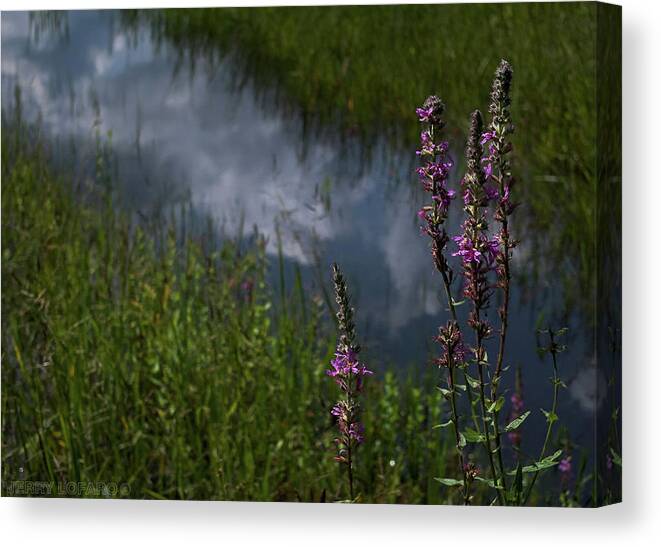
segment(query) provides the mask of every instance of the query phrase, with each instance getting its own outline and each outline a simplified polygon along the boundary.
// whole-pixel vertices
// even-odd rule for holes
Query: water
[[[433,268],[426,238],[420,235],[416,212],[423,200],[410,167],[413,150],[394,150],[376,142],[368,161],[362,145],[346,135],[334,135],[331,129],[312,134],[295,112],[278,107],[271,94],[238,84],[236,68],[226,59],[207,72],[201,60],[195,72],[168,45],[157,48],[146,28],[134,34],[122,29],[117,12],[69,12],[66,33],[42,33],[36,40],[26,13],[2,13],[2,108],[11,109],[14,86],[20,85],[26,117],[40,120],[44,131],[61,151],[75,150],[78,158],[93,150],[95,132],[110,136],[121,194],[128,207],[147,212],[163,199],[167,205],[188,198],[196,212],[214,217],[228,236],[254,227],[268,239],[267,253],[276,258],[280,236],[288,275],[299,266],[309,291],[319,291],[319,273],[328,279],[331,261],[340,262],[353,289],[366,361],[378,372],[388,366],[401,370],[429,366],[432,337],[447,318],[440,281]],[[514,287],[507,364],[522,367],[526,401],[533,412],[526,428],[526,449],[536,453],[546,427],[538,407],[550,408],[550,363],[539,361],[534,324],[541,317],[570,326],[569,349],[561,355],[560,371],[569,388],[563,391],[559,414],[577,446],[592,452],[594,411],[598,405],[596,385],[605,383],[593,364],[592,337],[576,315],[564,315],[558,274],[554,278]],[[518,250],[513,268],[524,273],[530,250],[524,241]]]

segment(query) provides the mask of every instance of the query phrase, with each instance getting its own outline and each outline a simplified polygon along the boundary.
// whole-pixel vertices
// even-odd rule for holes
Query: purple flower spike
[[[451,202],[456,196],[456,192],[446,186],[454,162],[447,155],[448,143],[444,141],[438,141],[436,137],[444,124],[441,118],[444,108],[442,101],[434,96],[430,96],[425,102],[423,106],[416,111],[420,121],[428,125],[420,134],[420,149],[415,152],[420,157],[425,157],[427,161],[416,170],[424,191],[431,194],[431,204],[425,206],[418,211],[418,216],[425,224],[421,231],[431,237],[433,248],[441,251],[447,241],[447,236],[443,227]]]
[[[351,306],[346,284],[344,277],[335,263],[333,269],[333,279],[335,287],[336,301],[338,305],[337,317],[340,334],[335,354],[330,363],[330,369],[326,371],[327,375],[334,378],[344,396],[332,407],[330,413],[335,419],[339,433],[335,440],[337,448],[337,454],[335,460],[348,466],[349,491],[350,499],[354,500],[353,477],[353,465],[356,447],[364,441],[364,428],[359,419],[359,405],[357,400],[363,389],[364,378],[374,373],[358,360],[358,354],[361,348],[356,344],[355,324],[353,318],[354,311]]]

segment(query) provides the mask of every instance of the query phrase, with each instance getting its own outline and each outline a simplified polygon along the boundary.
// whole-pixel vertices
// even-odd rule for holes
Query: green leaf
[[[487,410],[488,413],[492,413],[497,412],[501,409],[504,404],[504,397],[501,396],[495,401],[491,403]]]
[[[478,380],[466,374],[466,379],[469,385],[474,389],[475,389],[479,388],[480,384]]]
[[[530,415],[531,411],[527,411],[515,419],[510,422],[505,428],[504,432],[510,432],[516,430],[526,419]]]
[[[475,430],[471,428],[467,428],[463,433],[464,436],[467,442],[476,443],[480,443],[486,440],[485,436]]]
[[[449,478],[438,478],[436,477],[433,479],[447,486],[461,486],[463,485],[463,481],[455,479]]]
[[[466,439],[463,433],[460,432],[459,435],[459,447],[460,449],[465,447],[466,445]]]
[[[544,409],[540,409],[546,418],[547,423],[552,423],[558,420],[558,416],[556,413],[549,411],[545,411]]]
[[[620,467],[622,467],[622,461],[621,456],[620,456],[615,452],[613,448],[611,448],[610,451],[611,454],[613,459],[613,462]]]
[[[440,387],[436,388],[441,392],[443,396],[447,399],[451,396],[452,392],[453,391]]]
[[[436,429],[443,428],[447,427],[453,423],[453,421],[451,420],[447,420],[449,421],[439,424],[433,426],[432,429]]]
[[[487,479],[483,477],[477,476],[476,475],[475,480],[487,484],[489,487],[500,490],[503,490],[503,486],[499,485],[496,485],[492,479]]]
[[[562,454],[562,450],[557,450],[554,454],[536,462],[530,465],[522,467],[522,473],[535,473],[544,469],[552,467],[558,464],[557,458]],[[516,471],[512,471],[507,473],[510,475],[515,475]]]

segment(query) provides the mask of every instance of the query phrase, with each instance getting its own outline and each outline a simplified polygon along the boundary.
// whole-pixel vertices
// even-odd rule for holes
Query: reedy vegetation
[[[344,474],[338,481],[337,464],[333,459],[335,425],[329,412],[338,393],[325,372],[336,349],[334,329],[320,297],[311,296],[299,281],[274,290],[266,279],[267,258],[261,238],[226,239],[214,245],[216,228],[198,234],[190,228],[185,211],[172,217],[162,214],[144,222],[117,207],[106,190],[108,175],[106,153],[98,151],[96,174],[83,182],[52,167],[50,147],[36,128],[21,121],[20,106],[12,113],[3,112],[2,175],[2,416],[3,494],[17,480],[55,482],[126,482],[131,490],[119,494],[136,498],[285,501],[334,501],[348,498]],[[444,411],[434,396],[432,375],[413,372],[407,377],[385,371],[364,387],[361,420],[370,435],[352,469],[361,501],[377,503],[449,503],[451,495],[438,489],[433,477],[447,472],[448,446],[440,432],[431,428]]]

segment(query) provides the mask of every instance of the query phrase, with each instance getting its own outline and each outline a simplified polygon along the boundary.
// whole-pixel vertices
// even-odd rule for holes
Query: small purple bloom
[[[338,348],[334,359],[331,360],[331,369],[326,371],[329,376],[338,377],[338,383],[352,375],[359,375],[361,376],[374,374],[362,364],[358,362],[356,354],[351,348],[343,349]]]
[[[364,437],[364,425],[360,422],[355,422],[350,424],[348,429],[348,433],[349,437],[355,440],[359,444],[363,443]]]
[[[495,131],[488,131],[483,133],[482,134],[480,140],[480,144],[483,145],[495,138]]]
[[[458,246],[458,250],[451,254],[454,256],[461,256],[465,265],[471,262],[479,263],[482,253],[473,246],[473,242],[465,236],[456,236],[452,238]]]
[[[564,458],[559,462],[558,468],[560,472],[567,475],[571,473],[572,467],[571,460],[571,456],[568,456]]]
[[[486,184],[484,187],[484,190],[489,200],[495,200],[499,197],[499,193],[497,188],[495,186]]]
[[[500,251],[500,243],[498,239],[498,236],[494,236],[494,238],[486,241],[485,243],[486,249],[486,253],[488,256],[490,262],[494,261],[498,255]]]
[[[432,108],[416,108],[416,113],[420,122],[428,122],[433,112]]]
[[[516,412],[519,413],[523,410],[524,406],[524,402],[523,399],[520,394],[515,392],[516,393],[513,393],[510,399],[512,405],[512,409]]]

